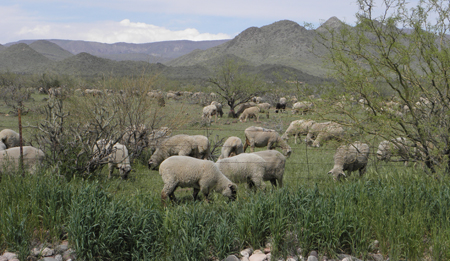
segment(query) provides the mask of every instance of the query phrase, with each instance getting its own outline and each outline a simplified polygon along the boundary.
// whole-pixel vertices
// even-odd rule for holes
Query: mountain
[[[52,66],[53,62],[42,54],[36,51],[26,44],[21,43],[3,49],[0,53],[0,71],[8,71],[18,73],[27,73],[40,72],[45,71],[41,69],[43,69]]]
[[[215,47],[210,48],[206,50],[197,50],[178,58],[172,60],[166,63],[166,65],[173,66],[180,66],[199,65],[208,66],[212,60],[216,60],[225,55],[233,55],[242,59],[249,61],[251,65],[258,66],[266,64],[281,65],[294,68],[303,72],[320,77],[324,76],[326,72],[322,65],[321,59],[312,53],[312,49],[317,33],[315,30],[308,30],[294,22],[287,20],[283,20],[260,28],[254,27],[250,27],[242,32],[232,40]]]
[[[28,45],[32,48],[32,49],[40,53],[51,60],[59,61],[69,57],[74,55],[73,54],[66,50],[65,50],[56,44],[45,40],[38,40]]]
[[[197,41],[179,40],[181,41],[167,41],[141,44],[123,43],[118,43],[110,44],[95,42],[83,41],[61,40],[53,39],[47,41],[55,44],[73,54],[78,54],[84,52],[93,55],[119,61],[127,60],[153,62],[164,62],[187,54],[197,49],[204,50],[224,43],[230,40]],[[5,44],[8,46],[19,43],[25,43],[30,45],[37,40],[21,40],[21,41]]]

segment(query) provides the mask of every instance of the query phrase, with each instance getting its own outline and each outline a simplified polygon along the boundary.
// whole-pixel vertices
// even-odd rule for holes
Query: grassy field
[[[341,183],[335,183],[327,173],[333,166],[333,155],[339,143],[328,142],[319,148],[307,148],[304,143],[293,144],[293,138],[288,142],[294,151],[287,161],[283,189],[273,189],[267,181],[266,191],[251,192],[243,184],[239,185],[237,201],[231,203],[218,194],[212,195],[213,203],[193,202],[191,189],[178,189],[175,193],[179,202],[164,208],[161,203],[160,194],[163,184],[159,172],[146,168],[145,159],[136,159],[132,164],[135,172],[125,181],[117,177],[108,180],[106,167],[101,174],[68,179],[56,176],[50,167],[33,176],[2,175],[0,186],[0,250],[16,251],[25,259],[30,248],[40,242],[54,243],[67,239],[82,260],[217,260],[238,252],[245,247],[261,248],[268,242],[273,243],[272,256],[283,257],[295,254],[300,246],[303,256],[316,249],[323,256],[334,257],[340,253],[351,254],[363,259],[378,251],[392,260],[446,260],[450,258],[449,240],[450,190],[447,177],[426,175],[420,167],[412,164],[405,166],[401,163],[380,163],[375,160],[374,151],[378,141],[370,137],[351,136],[370,143],[372,150],[367,173],[361,178],[356,173]],[[270,118],[260,117],[261,123],[251,121],[244,123],[225,117],[207,127],[201,124],[201,106],[187,101],[166,100],[165,122],[174,130],[173,134],[206,134],[213,144],[224,137],[237,136],[245,140],[244,129],[252,125],[270,128],[282,133],[293,120],[305,118],[320,120],[318,113],[305,116],[293,115],[289,112],[281,114],[271,113]],[[33,94],[33,100],[25,104],[31,110],[22,119],[23,124],[35,126],[43,119],[38,108],[45,104],[45,95]],[[0,127],[17,130],[17,117],[8,115],[11,108],[0,106]],[[30,140],[32,128],[24,128],[24,136]],[[377,239],[381,244],[376,248],[370,245]]]

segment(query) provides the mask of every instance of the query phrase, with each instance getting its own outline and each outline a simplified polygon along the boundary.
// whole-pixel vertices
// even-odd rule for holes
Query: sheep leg
[[[256,178],[255,178],[251,180],[253,181],[252,182],[256,187],[262,189],[260,190],[264,190],[265,188],[265,183],[261,181],[263,180]]]
[[[270,179],[270,182],[273,188],[276,188],[277,187],[277,183],[276,179]]]
[[[247,148],[250,144],[250,143],[247,137],[246,136],[246,140],[244,145],[243,150],[245,152]]]
[[[294,134],[294,143],[297,144],[297,138],[298,134]]]
[[[200,189],[198,188],[194,188],[193,191],[193,197],[195,202],[198,198],[198,194],[200,191]]]

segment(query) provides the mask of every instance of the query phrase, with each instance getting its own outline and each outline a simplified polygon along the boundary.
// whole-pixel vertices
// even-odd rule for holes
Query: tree
[[[230,108],[230,111],[236,118],[235,107],[246,102],[250,101],[252,97],[259,95],[264,91],[264,84],[257,75],[249,75],[243,70],[244,64],[238,63],[231,59],[226,59],[211,78],[208,81],[212,83],[216,91],[227,103]]]
[[[406,0],[382,0],[383,11],[377,10],[375,0],[358,0],[359,10],[355,27],[344,23],[338,26],[328,27],[321,31],[319,41],[327,50],[326,59],[331,69],[332,75],[348,94],[365,103],[365,111],[358,106],[343,106],[340,112],[346,116],[343,122],[364,132],[388,139],[399,137],[405,137],[413,143],[416,159],[422,162],[434,173],[441,167],[450,172],[450,109],[450,47],[448,38],[450,7],[449,2],[441,0],[423,0],[415,7],[409,9]],[[381,16],[375,17],[375,13],[381,13]]]

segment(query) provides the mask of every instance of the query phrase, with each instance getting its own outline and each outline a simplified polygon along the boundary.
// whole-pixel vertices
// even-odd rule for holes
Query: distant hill
[[[281,65],[294,68],[303,72],[320,77],[324,76],[326,72],[322,65],[322,60],[311,52],[317,33],[315,30],[308,30],[294,22],[286,20],[282,20],[260,28],[254,27],[250,27],[242,32],[232,40],[215,47],[203,51],[197,50],[186,55],[172,60],[165,64],[172,66],[207,65],[225,55],[232,55],[248,61],[254,66],[258,66],[266,64]],[[335,22],[337,18],[330,18]]]
[[[39,40],[29,44],[29,47],[42,54],[51,60],[59,61],[69,57],[73,56],[73,54],[66,50],[65,50],[54,43],[44,40]]]
[[[78,54],[84,52],[93,55],[110,59],[122,61],[125,60],[158,62],[163,62],[182,56],[191,52],[196,49],[203,50],[225,43],[230,40],[197,41],[179,40],[181,41],[167,41],[141,44],[123,43],[118,43],[110,44],[95,42],[84,41],[62,40],[53,39],[47,41],[55,44],[73,54]],[[21,41],[5,44],[8,46],[19,43],[25,43],[30,45],[38,40],[21,40]]]
[[[52,66],[53,62],[42,54],[36,51],[26,44],[21,43],[3,49],[0,53],[0,71],[7,71],[19,73],[30,73],[41,72],[45,71],[44,69]]]

